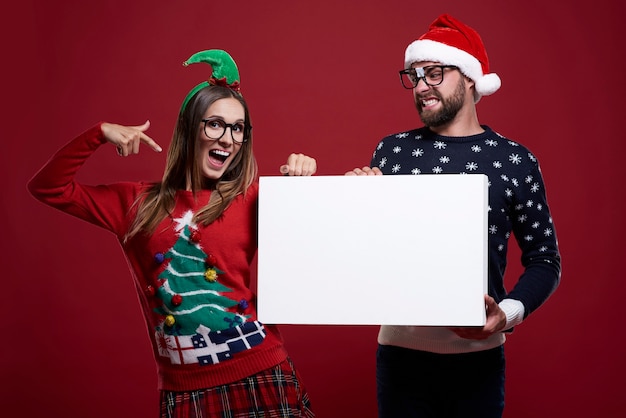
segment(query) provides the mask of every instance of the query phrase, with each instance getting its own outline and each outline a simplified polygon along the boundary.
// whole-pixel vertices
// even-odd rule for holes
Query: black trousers
[[[379,345],[377,353],[377,390],[379,418],[501,418],[504,406],[505,359],[503,346],[479,352],[456,354],[439,354],[384,345]]]

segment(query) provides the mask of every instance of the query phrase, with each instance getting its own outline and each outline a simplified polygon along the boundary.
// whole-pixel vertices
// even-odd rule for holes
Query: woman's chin
[[[206,179],[212,181],[216,181],[220,179],[223,175],[226,170],[227,166],[228,165],[223,166],[219,168],[211,167],[205,167],[203,170],[203,174]]]

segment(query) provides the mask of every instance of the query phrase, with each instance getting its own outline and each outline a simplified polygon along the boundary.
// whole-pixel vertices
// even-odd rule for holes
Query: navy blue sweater
[[[379,143],[372,157],[371,167],[378,167],[386,174],[486,174],[489,180],[488,244],[489,294],[499,302],[506,297],[523,302],[526,317],[541,305],[557,287],[560,279],[560,257],[555,230],[547,202],[544,184],[537,158],[525,147],[504,137],[483,125],[484,133],[466,137],[449,137],[437,135],[425,127],[384,137]],[[522,252],[521,261],[524,271],[510,292],[505,288],[504,279],[508,241],[512,232]]]

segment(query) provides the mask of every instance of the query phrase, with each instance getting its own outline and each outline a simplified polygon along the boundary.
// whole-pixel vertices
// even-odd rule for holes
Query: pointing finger
[[[156,152],[161,152],[162,150],[161,146],[156,143],[152,138],[147,135],[143,133],[142,132],[140,139],[141,141],[147,145]]]

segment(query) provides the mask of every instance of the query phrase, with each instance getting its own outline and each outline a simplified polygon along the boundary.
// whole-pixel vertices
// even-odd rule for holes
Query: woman
[[[40,201],[115,233],[129,262],[148,329],[156,361],[161,395],[161,417],[270,417],[313,417],[307,395],[283,345],[279,331],[273,326],[265,326],[257,321],[255,296],[250,288],[250,265],[256,252],[257,204],[258,187],[256,162],[253,154],[250,119],[246,103],[239,92],[239,75],[231,56],[220,50],[208,50],[194,55],[186,63],[203,62],[211,64],[213,72],[208,82],[201,83],[190,92],[183,103],[169,149],[163,179],[156,183],[128,182],[96,186],[83,185],[75,181],[75,174],[89,156],[105,143],[113,144],[121,157],[138,153],[141,142],[157,152],[162,148],[146,134],[150,122],[134,127],[103,123],[91,128],[59,150],[29,183],[29,191]],[[316,170],[315,159],[293,153],[280,171],[289,175],[312,175]]]

